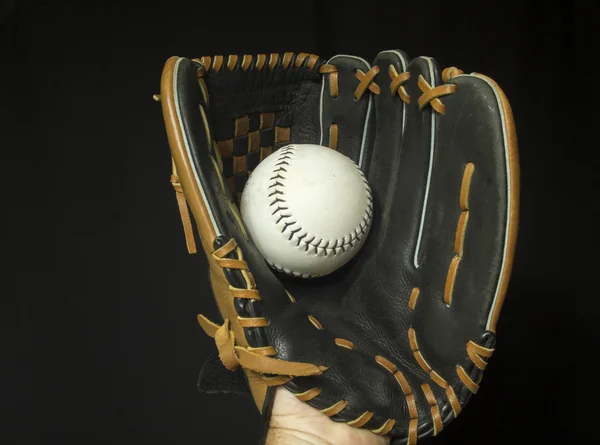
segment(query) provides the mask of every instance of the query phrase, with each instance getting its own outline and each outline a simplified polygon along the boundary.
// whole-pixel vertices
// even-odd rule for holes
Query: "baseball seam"
[[[274,165],[273,175],[270,180],[268,189],[269,193],[268,197],[273,199],[269,206],[273,208],[272,216],[277,215],[276,225],[283,222],[282,233],[289,233],[288,241],[295,243],[295,247],[299,247],[303,243],[305,252],[312,252],[316,255],[334,256],[340,253],[345,253],[347,249],[352,249],[355,245],[368,230],[372,218],[373,204],[370,187],[362,171],[357,167],[362,177],[367,192],[368,206],[359,226],[347,236],[333,240],[328,240],[314,236],[303,230],[302,226],[293,228],[297,223],[292,214],[287,212],[288,208],[285,196],[285,177],[280,173],[286,173],[295,152],[295,146],[289,146],[279,150],[277,161]],[[275,264],[275,269],[279,269]]]

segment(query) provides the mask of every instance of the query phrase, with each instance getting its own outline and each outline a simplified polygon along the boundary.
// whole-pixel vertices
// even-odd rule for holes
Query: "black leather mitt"
[[[509,281],[517,233],[519,189],[517,144],[511,107],[497,83],[482,74],[466,74],[455,68],[441,69],[433,58],[421,57],[411,60],[402,51],[383,51],[371,65],[361,58],[341,55],[325,61],[305,53],[169,59],[164,68],[160,96],[174,167],[172,182],[176,190],[189,250],[196,251],[187,205],[189,206],[205,251],[214,295],[223,319],[211,321],[198,315],[200,326],[215,339],[221,361],[230,371],[242,367],[259,410],[268,415],[276,386],[282,385],[302,400],[336,421],[395,437],[399,443],[415,444],[419,438],[438,434],[462,409],[478,388],[488,360],[495,350],[496,326]],[[345,154],[359,165],[371,184],[374,210],[371,231],[362,249],[347,265],[325,277],[307,280],[283,276],[269,268],[246,232],[237,207],[245,182],[262,159],[289,143],[318,143]]]

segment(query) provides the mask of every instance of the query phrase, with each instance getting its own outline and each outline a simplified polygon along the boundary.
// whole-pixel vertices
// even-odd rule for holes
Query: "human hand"
[[[335,422],[317,410],[300,401],[288,391],[282,388],[278,388],[275,397],[272,412],[270,426],[266,440],[266,445],[389,445],[390,438],[379,436],[365,429],[355,428],[340,422]]]

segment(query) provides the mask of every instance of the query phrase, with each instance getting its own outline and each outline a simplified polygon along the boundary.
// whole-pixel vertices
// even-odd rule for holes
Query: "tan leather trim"
[[[216,237],[216,233],[209,216],[208,211],[195,178],[191,161],[188,157],[174,99],[173,82],[173,74],[178,57],[171,57],[165,65],[161,80],[161,102],[167,135],[171,152],[186,199],[195,221],[203,248],[207,253],[211,282],[216,301],[223,318],[234,319],[238,316],[233,304],[233,299],[229,290],[229,283],[225,277],[223,269],[217,263],[217,259],[210,254],[213,250],[213,244]],[[236,323],[232,323],[232,327],[237,343],[242,346],[248,346],[243,328]],[[213,63],[218,65],[222,58],[216,56]]]
[[[357,101],[363,96],[367,89],[376,95],[380,94],[380,88],[374,81],[375,76],[379,73],[379,66],[374,66],[366,73],[359,69],[356,71],[355,75],[360,82],[355,91],[354,96]]]
[[[309,401],[316,397],[322,392],[321,388],[316,387],[301,393],[298,393],[294,394],[298,399],[304,402]]]
[[[181,129],[174,100],[173,83],[173,72],[178,58],[172,57],[167,62],[163,70],[161,81],[161,102],[167,135],[173,160],[176,167],[182,188],[197,225],[203,247],[208,252],[212,251],[212,244],[216,236],[215,230],[212,226],[206,205],[203,201],[201,193],[195,179],[191,163],[187,156],[184,139]]]
[[[445,284],[443,300],[446,305],[450,305],[452,301],[453,294],[453,290],[457,271],[461,258],[456,255],[452,260],[449,267],[446,282]]]
[[[211,65],[212,59],[210,56],[204,56],[199,59],[199,60],[200,63],[204,68],[207,71],[211,69]],[[194,60],[198,60],[198,59],[194,59]]]
[[[268,65],[270,69],[274,69],[276,66],[279,59],[279,54],[275,53],[271,53],[269,57],[269,63]]]
[[[351,341],[345,339],[339,338],[335,338],[334,341],[337,346],[344,347],[344,348],[352,350],[355,346],[354,345]]]
[[[371,430],[375,434],[383,436],[389,433],[393,428],[395,424],[395,420],[393,419],[387,419],[386,422],[377,429]]]
[[[266,55],[264,54],[259,54],[255,57],[257,58],[256,63],[256,69],[260,71],[264,66],[266,62]]]
[[[234,301],[229,290],[229,283],[224,275],[223,269],[216,264],[212,258],[209,258],[210,272],[211,281],[216,301],[219,307],[220,312],[224,318],[232,319],[236,319],[238,315],[234,305]],[[245,332],[242,326],[237,323],[232,323],[231,325],[237,344],[245,347],[249,346],[245,336]]]
[[[318,62],[319,56],[314,54],[311,54],[307,63],[307,68],[312,69],[313,69],[317,62]]]
[[[394,376],[396,380],[400,386],[403,392],[406,396],[412,394],[412,390],[407,380],[401,371],[400,372],[399,370],[394,372]]]
[[[250,352],[262,355],[269,356],[273,356],[277,355],[277,353],[276,349],[272,346],[265,346],[263,347],[247,347],[246,349]]]
[[[396,70],[395,66],[390,64],[388,73],[391,79],[390,88],[390,92],[393,97],[396,93],[405,103],[410,104],[410,97],[405,89],[404,85],[410,78],[410,72],[404,72],[400,74]]]
[[[442,72],[442,78],[443,82],[447,82],[454,77],[465,73],[461,70],[455,67],[446,67]]]
[[[412,327],[408,329],[408,332],[409,342],[411,349],[416,352],[419,348],[418,349],[418,344],[416,338],[416,334],[415,330]]]
[[[487,367],[487,362],[481,357],[491,357],[495,349],[486,348],[472,341],[468,341],[467,346],[467,351],[468,355],[473,362],[479,369],[483,370]]]
[[[363,426],[370,421],[373,416],[373,412],[369,411],[365,411],[364,413],[357,418],[351,421],[346,422],[347,425],[354,427],[359,428]]]
[[[475,168],[474,164],[470,162],[465,167],[461,184],[460,197],[460,206],[463,211],[469,209],[468,196],[469,198],[470,187],[472,178]]]
[[[238,269],[242,269],[247,267],[247,263],[245,261],[241,260],[226,258],[214,258],[217,263],[221,268]]]
[[[434,429],[433,436],[436,436],[439,432],[443,430],[443,424],[439,408],[440,407],[436,404],[430,408],[433,421]]]
[[[322,65],[318,71],[322,74],[329,74],[329,87],[330,97],[335,98],[339,96],[338,81],[338,75],[337,68],[332,65]]]
[[[338,125],[336,124],[331,124],[330,128],[329,137],[329,147],[335,150],[337,150],[338,142]]]
[[[244,369],[244,372],[247,377],[251,393],[259,411],[262,413],[264,402],[266,398],[266,394],[269,386],[265,380],[263,379],[263,375],[247,369]]]
[[[414,356],[417,362],[424,372],[426,372],[432,380],[434,382],[441,387],[444,388],[448,387],[447,382],[436,372],[430,366],[425,359],[421,351],[419,350],[416,336],[416,332],[413,328],[409,328],[408,332],[409,342],[410,346],[413,351]]]
[[[198,314],[197,316],[197,320],[199,324],[204,331],[207,335],[213,338],[215,337],[216,332],[220,326],[215,323],[211,321],[203,315],[202,314]]]
[[[322,330],[323,330],[323,326],[322,325],[314,316],[310,315],[308,315],[308,318],[309,320],[317,329]]]
[[[448,386],[447,382],[436,372],[433,369],[430,373],[430,377],[434,382],[440,386],[440,387],[445,388]]]
[[[469,212],[465,210],[461,213],[457,227],[454,246],[455,254],[459,257],[463,257],[464,244],[465,234],[469,216]]]
[[[418,425],[418,420],[416,419],[411,419],[409,423],[408,439],[407,444],[408,445],[416,445],[417,441]]]
[[[407,380],[401,371],[399,371],[395,365],[390,361],[384,357],[380,356],[376,356],[375,359],[377,363],[393,374],[402,391],[405,396],[408,408],[411,418],[418,419],[418,413],[415,398],[411,388]]]
[[[412,289],[409,300],[408,305],[411,310],[414,310],[416,303],[420,293],[420,288],[416,287]]]
[[[487,348],[480,345],[470,340],[467,344],[467,350],[471,350],[481,356],[490,358],[493,354],[494,350],[493,348]]]
[[[308,53],[304,53],[302,52],[297,55],[295,63],[295,67],[300,67],[309,55]]]
[[[282,68],[287,69],[289,66],[293,57],[294,53],[290,52],[285,52],[282,59],[282,65],[281,63]]]
[[[457,374],[460,379],[463,383],[471,392],[475,394],[478,391],[479,387],[468,375],[462,366],[458,365],[457,368]]]
[[[256,289],[256,283],[253,276],[248,270],[244,269],[240,270],[240,271],[246,283],[247,288],[250,289]],[[239,215],[239,211],[236,211],[236,218],[239,218],[239,222],[241,226],[242,230],[243,228],[243,224],[241,224],[241,215]],[[241,249],[238,248],[239,256],[241,259],[242,255]],[[246,233],[243,235],[247,237]]]
[[[423,109],[428,103],[437,112],[443,115],[446,111],[445,105],[441,102],[439,98],[454,93],[457,89],[457,85],[453,84],[447,84],[431,87],[422,75],[419,75],[418,82],[418,86],[423,93],[418,99],[419,109]]]
[[[397,371],[397,367],[394,364],[384,357],[380,356],[376,356],[375,359],[376,362],[385,368],[391,373],[393,374]]]
[[[409,343],[413,352],[415,358],[417,362],[424,372],[428,374],[432,373],[432,369],[427,362],[418,348],[418,343],[417,343],[415,330],[413,328],[409,328],[408,333],[409,339]]]
[[[414,351],[414,355],[416,360],[421,368],[428,374],[432,371],[431,367],[429,365],[422,355],[421,351]]]
[[[173,169],[174,173],[171,177],[171,182],[175,190],[178,207],[184,231],[184,235],[187,249],[189,254],[194,254],[197,252],[191,219],[189,213],[187,203],[178,177],[176,174],[176,169],[173,163]]]
[[[242,70],[245,71],[248,69],[253,59],[251,55],[246,55],[248,54],[244,55],[243,56],[241,66]]]
[[[319,410],[323,413],[323,414],[329,417],[330,417],[337,414],[343,410],[344,409],[345,409],[348,404],[348,402],[343,400],[339,401],[333,405],[327,408]]]
[[[228,58],[227,67],[229,70],[233,70],[234,69],[236,65],[238,60],[238,56],[236,55],[229,55]]]
[[[324,371],[323,367],[307,363],[285,361],[253,353],[243,347],[235,346],[235,351],[239,359],[240,364],[245,368],[253,370],[276,375],[295,376],[301,376],[320,375]]]
[[[264,327],[268,326],[269,324],[267,319],[263,317],[253,318],[249,318],[237,316],[236,318],[239,325],[245,328]]]
[[[446,395],[452,407],[455,417],[462,411],[462,407],[453,389],[449,384],[446,388]]]
[[[443,425],[436,399],[433,392],[428,384],[422,384],[421,388],[425,396],[427,401],[430,406],[430,410],[433,422],[434,430],[434,437],[438,433],[443,429]]]
[[[506,242],[506,256],[504,264],[503,272],[500,278],[499,290],[492,309],[487,329],[492,332],[496,332],[497,323],[507,290],[511,274],[518,231],[520,184],[519,167],[518,148],[516,132],[512,110],[507,98],[496,82],[489,77],[479,74],[474,75],[485,79],[493,85],[500,99],[500,105],[503,111],[505,122],[505,128],[507,143],[507,153],[510,175],[508,179],[510,186],[510,206],[508,218],[508,234]]]
[[[416,404],[416,400],[415,395],[411,393],[412,394],[405,395],[406,397],[407,404],[410,417],[415,419],[418,418],[418,410]]]
[[[330,87],[330,95],[333,99],[339,96],[339,87],[338,76],[338,72],[336,71],[337,72],[332,72],[330,75],[329,81]]]
[[[235,338],[230,329],[230,324],[227,318],[224,323],[215,333],[214,339],[219,353],[219,357],[222,363],[228,370],[233,371],[240,367],[240,363],[235,352]]]
[[[430,406],[436,404],[437,402],[433,393],[430,386],[426,383],[425,383],[421,385],[421,388],[424,394],[427,401]]]
[[[240,289],[233,287],[230,284],[229,289],[233,297],[238,298],[249,299],[254,300],[258,300],[260,299],[260,295],[257,289]]]
[[[472,350],[467,348],[467,352],[469,357],[478,369],[485,370],[487,363],[478,355]]]
[[[223,56],[221,55],[215,55],[213,60],[213,64],[212,69],[215,71],[220,71],[223,65]]]

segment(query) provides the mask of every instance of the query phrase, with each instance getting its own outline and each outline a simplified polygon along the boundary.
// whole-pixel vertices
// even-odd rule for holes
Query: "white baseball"
[[[296,144],[283,147],[263,160],[252,173],[243,191],[241,202],[241,214],[246,227],[258,249],[272,268],[299,277],[308,278],[326,275],[346,264],[361,249],[370,229],[373,210],[371,190],[361,170],[351,159],[330,148],[311,144]]]

